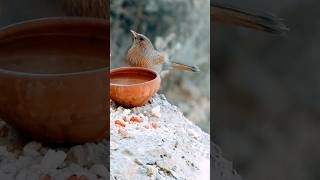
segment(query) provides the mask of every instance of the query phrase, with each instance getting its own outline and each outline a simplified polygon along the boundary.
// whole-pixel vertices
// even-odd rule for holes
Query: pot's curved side
[[[159,90],[161,82],[160,77],[157,73],[151,70],[143,68],[137,67],[126,67],[124,68],[120,68],[112,70],[111,73],[114,73],[119,72],[124,73],[128,72],[129,75],[130,71],[132,71],[132,72],[136,71],[141,73],[144,74],[152,73],[155,77],[153,80],[138,84],[128,85],[123,85],[111,84],[110,87],[110,98],[118,104],[129,108],[142,106],[147,103],[154,94]]]
[[[46,142],[63,143],[82,143],[90,141],[94,141],[101,138],[108,132],[109,128],[107,105],[108,100],[106,91],[108,83],[104,72],[98,72],[96,73],[70,76],[61,78],[36,78],[24,77],[18,78],[8,75],[0,74],[0,87],[1,91],[0,102],[0,117],[4,120],[26,133],[30,135],[37,140]]]
[[[95,141],[109,135],[109,109],[107,104],[109,100],[109,81],[106,75],[109,71],[109,56],[107,56],[109,49],[109,31],[105,22],[89,18],[64,18],[58,17],[30,21],[17,24],[5,28],[0,31],[0,118],[19,129],[36,140],[49,143],[68,143],[75,144]]]

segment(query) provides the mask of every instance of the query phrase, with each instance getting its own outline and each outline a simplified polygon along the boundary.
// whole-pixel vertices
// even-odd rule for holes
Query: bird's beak
[[[135,39],[136,36],[137,38],[138,33],[134,32],[136,31],[131,30],[130,31]]]

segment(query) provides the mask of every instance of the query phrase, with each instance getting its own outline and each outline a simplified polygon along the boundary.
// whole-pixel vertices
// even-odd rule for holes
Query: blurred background
[[[210,130],[210,70],[210,35],[209,0],[146,0],[110,0],[110,23],[111,27],[110,31],[111,43],[110,41],[112,55],[111,62],[111,68],[124,66],[128,66],[125,61],[126,54],[132,43],[132,39],[130,29],[134,30],[147,36],[158,50],[164,52],[171,60],[194,66],[198,66],[202,72],[198,73],[173,71],[162,79],[161,89],[161,93],[165,94],[169,102],[177,106],[183,111],[185,116],[198,125],[208,133]]]
[[[320,134],[320,56],[320,11],[316,7],[320,7],[320,1],[312,0],[303,1],[293,0],[272,0],[266,1],[258,0],[215,0],[237,6],[271,13],[283,18],[291,30],[284,36],[277,36],[246,29],[218,24],[214,24],[214,40],[212,45],[214,50],[212,65],[213,91],[213,122],[214,140],[221,148],[225,157],[233,161],[234,167],[244,179],[273,180],[320,180],[320,145],[318,141]]]
[[[109,0],[0,0],[0,27],[11,24],[27,20],[50,17],[55,16],[83,16],[105,18],[106,20],[109,9]]]
[[[3,27],[3,26],[22,21],[36,18],[40,18],[53,16],[64,15],[62,1],[64,0],[0,0],[0,26]]]

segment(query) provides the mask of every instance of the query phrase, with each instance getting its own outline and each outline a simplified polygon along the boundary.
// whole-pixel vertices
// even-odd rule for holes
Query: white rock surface
[[[192,180],[197,179],[209,179],[210,169],[209,153],[210,149],[210,139],[209,135],[186,119],[177,108],[168,103],[163,95],[156,95],[147,105],[138,108],[134,108],[129,111],[112,103],[111,110],[111,120],[110,124],[111,130],[111,141],[117,143],[117,148],[112,148],[110,157],[111,165],[111,176],[115,179],[134,179],[138,180],[149,179],[188,179]],[[130,121],[132,117],[139,118],[144,121],[136,123]],[[130,136],[125,138],[119,130],[125,130]],[[120,121],[126,126],[124,127],[116,124],[115,121]]]
[[[41,162],[41,166],[46,169],[54,169],[58,168],[58,166],[62,165],[66,157],[66,153],[62,152],[64,151],[59,151],[49,150],[44,157]]]

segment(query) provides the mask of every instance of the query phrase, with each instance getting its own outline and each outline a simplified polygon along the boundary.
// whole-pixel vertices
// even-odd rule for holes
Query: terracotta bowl
[[[120,68],[111,70],[110,75],[110,95],[111,99],[121,106],[126,107],[130,107],[128,108],[142,106],[149,101],[151,97],[159,90],[161,81],[159,75],[155,72],[151,70],[145,68],[135,67],[126,67],[124,68]]]
[[[10,26],[0,30],[0,118],[19,129],[36,140],[51,143],[82,143],[90,141],[95,141],[106,136],[109,132],[108,89],[109,80],[105,77],[109,70],[109,56],[107,56],[109,49],[109,32],[108,24],[105,20],[86,18],[61,18],[57,17],[24,22]]]

